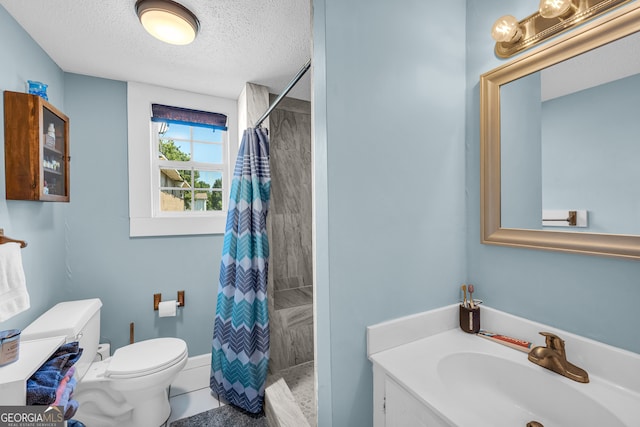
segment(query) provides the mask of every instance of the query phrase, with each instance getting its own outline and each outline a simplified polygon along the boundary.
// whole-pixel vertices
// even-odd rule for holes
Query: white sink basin
[[[526,365],[501,357],[489,354],[473,352],[461,352],[445,355],[437,364],[438,375],[449,391],[456,396],[464,410],[472,413],[480,419],[493,422],[495,426],[502,425],[525,426],[527,422],[536,420],[546,426],[593,426],[624,427],[625,423],[593,397],[593,388],[603,388],[596,378],[595,384],[570,383],[553,372],[547,372],[530,362]],[[525,353],[515,354],[527,361]]]
[[[609,349],[601,344],[593,348],[573,341],[566,348],[568,361],[589,372],[590,383],[579,383],[530,362],[527,354],[456,329],[453,329],[370,355],[372,362],[380,368],[441,420],[443,425],[462,427],[525,427],[529,421],[537,421],[548,427],[571,427],[582,426],[605,427],[640,426],[640,392],[635,388],[640,370],[640,357],[634,354],[624,355],[626,362],[619,356],[609,357]],[[578,350],[589,348],[589,363],[585,364]]]

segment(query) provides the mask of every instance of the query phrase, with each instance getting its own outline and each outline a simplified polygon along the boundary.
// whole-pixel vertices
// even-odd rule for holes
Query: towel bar
[[[26,242],[22,240],[18,240],[10,238],[4,235],[4,230],[0,228],[0,244],[8,243],[12,242],[17,243],[19,244],[21,248],[25,248],[28,244]]]

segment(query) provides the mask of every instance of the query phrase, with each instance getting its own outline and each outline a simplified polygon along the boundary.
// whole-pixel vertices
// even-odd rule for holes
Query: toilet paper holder
[[[185,303],[185,291],[183,290],[177,292],[177,299],[176,306],[179,307],[184,307]],[[159,309],[159,305],[162,300],[162,294],[157,292],[154,296],[153,303],[154,311],[157,311]]]

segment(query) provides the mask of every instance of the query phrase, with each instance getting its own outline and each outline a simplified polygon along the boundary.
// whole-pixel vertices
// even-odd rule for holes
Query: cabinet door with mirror
[[[481,237],[482,243],[640,259],[640,119],[640,55],[640,4],[627,6],[481,76]],[[578,224],[568,220],[572,212],[583,216]]]
[[[6,199],[23,200],[69,202],[69,121],[67,116],[41,97],[30,94],[5,91],[4,96],[5,158]]]

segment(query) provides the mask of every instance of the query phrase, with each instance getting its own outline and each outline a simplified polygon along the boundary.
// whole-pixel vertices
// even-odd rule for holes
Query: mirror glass
[[[640,55],[630,52],[640,52],[640,33],[635,33],[500,86],[501,160],[501,227],[538,230],[587,232],[640,235],[640,160]],[[584,212],[585,220],[576,226],[570,226],[556,211],[571,211]]]
[[[489,244],[640,259],[640,137],[640,3],[633,3],[576,29],[480,76],[481,243]]]

